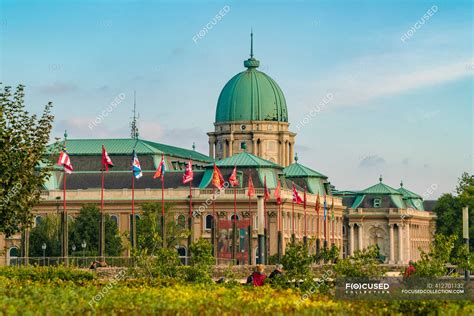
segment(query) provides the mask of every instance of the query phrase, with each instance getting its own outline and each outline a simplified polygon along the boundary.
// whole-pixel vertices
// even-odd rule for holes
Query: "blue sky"
[[[0,0],[0,81],[8,85],[26,84],[28,109],[38,113],[46,102],[53,101],[56,118],[53,136],[61,136],[66,127],[71,138],[128,137],[134,89],[137,93],[140,133],[143,138],[190,148],[194,140],[199,151],[208,153],[206,132],[213,130],[215,107],[220,90],[231,77],[244,69],[242,63],[249,55],[249,30],[254,27],[255,57],[261,61],[261,69],[278,82],[286,96],[291,130],[297,132],[297,149],[301,162],[327,175],[338,189],[362,189],[377,182],[381,173],[385,183],[397,187],[402,178],[406,187],[430,199],[453,190],[462,171],[473,172],[473,118],[472,99],[474,66],[472,48],[473,39],[472,6],[470,1],[154,1],[18,1]],[[91,129],[89,125],[119,95],[126,96],[101,123]],[[335,96],[319,113],[303,126],[297,124],[329,94]],[[200,39],[192,38],[224,8],[229,11]],[[435,12],[409,38],[406,34],[431,7]],[[434,193],[427,192],[431,186],[437,187]]]

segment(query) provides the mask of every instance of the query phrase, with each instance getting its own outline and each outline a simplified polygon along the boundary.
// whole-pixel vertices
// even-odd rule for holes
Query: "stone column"
[[[363,248],[363,243],[362,245],[363,240],[363,236],[361,235],[363,235],[362,230],[363,232],[362,223],[359,223],[358,226],[359,227],[358,230],[358,236],[359,250],[362,250]]]
[[[390,251],[389,262],[390,264],[394,264],[395,262],[394,255],[395,251],[394,246],[394,224],[388,224],[389,228],[389,235]]]
[[[229,141],[229,155],[228,155],[229,157],[233,155],[233,139],[232,137]]]
[[[408,222],[406,227],[407,229],[407,259],[409,260],[413,259],[411,257],[411,242],[410,229],[410,225]]]
[[[209,156],[212,158],[214,158],[214,141],[215,140],[211,139],[209,141]]]
[[[354,224],[350,223],[349,222],[348,228],[349,226],[349,243],[350,245],[349,254],[352,256],[354,252]]]
[[[402,234],[402,224],[398,224],[398,238],[399,248],[398,259],[399,263],[403,263],[403,255]]]
[[[290,152],[289,159],[289,164],[293,163],[294,155],[294,148],[293,143],[290,142],[289,145]]]

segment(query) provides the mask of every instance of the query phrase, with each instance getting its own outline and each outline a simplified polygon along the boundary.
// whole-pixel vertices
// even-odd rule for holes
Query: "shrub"
[[[50,266],[41,267],[33,266],[27,267],[0,267],[0,276],[6,277],[6,278],[24,281],[28,280],[33,281],[49,282],[61,280],[62,281],[67,281],[80,282],[92,280],[96,277],[91,272],[60,266],[56,267]]]
[[[380,255],[378,247],[372,245],[365,249],[356,251],[353,256],[340,260],[335,264],[334,269],[338,277],[380,277],[384,275],[385,269],[379,265],[379,261]]]

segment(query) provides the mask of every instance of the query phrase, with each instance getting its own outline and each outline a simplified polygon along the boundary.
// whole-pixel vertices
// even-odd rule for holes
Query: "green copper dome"
[[[256,69],[259,67],[259,61],[253,57],[253,52],[251,52],[251,57],[244,62],[243,64],[248,69],[236,75],[227,82],[220,94],[217,105],[215,122],[248,121],[269,121],[288,122],[287,105],[282,91],[276,82],[266,74]]]

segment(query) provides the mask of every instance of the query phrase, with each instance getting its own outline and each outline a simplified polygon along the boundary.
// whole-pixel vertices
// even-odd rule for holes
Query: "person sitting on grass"
[[[281,277],[283,272],[283,265],[279,264],[276,264],[275,270],[271,272],[270,276],[269,274],[269,279],[272,281],[276,279]]]
[[[408,267],[405,270],[403,277],[404,279],[408,279],[411,276],[416,272],[416,268],[414,266],[414,262],[411,260],[410,259]]]
[[[247,279],[247,284],[251,284],[254,286],[263,286],[265,282],[266,276],[264,273],[264,266],[260,264],[256,266],[255,270]]]

